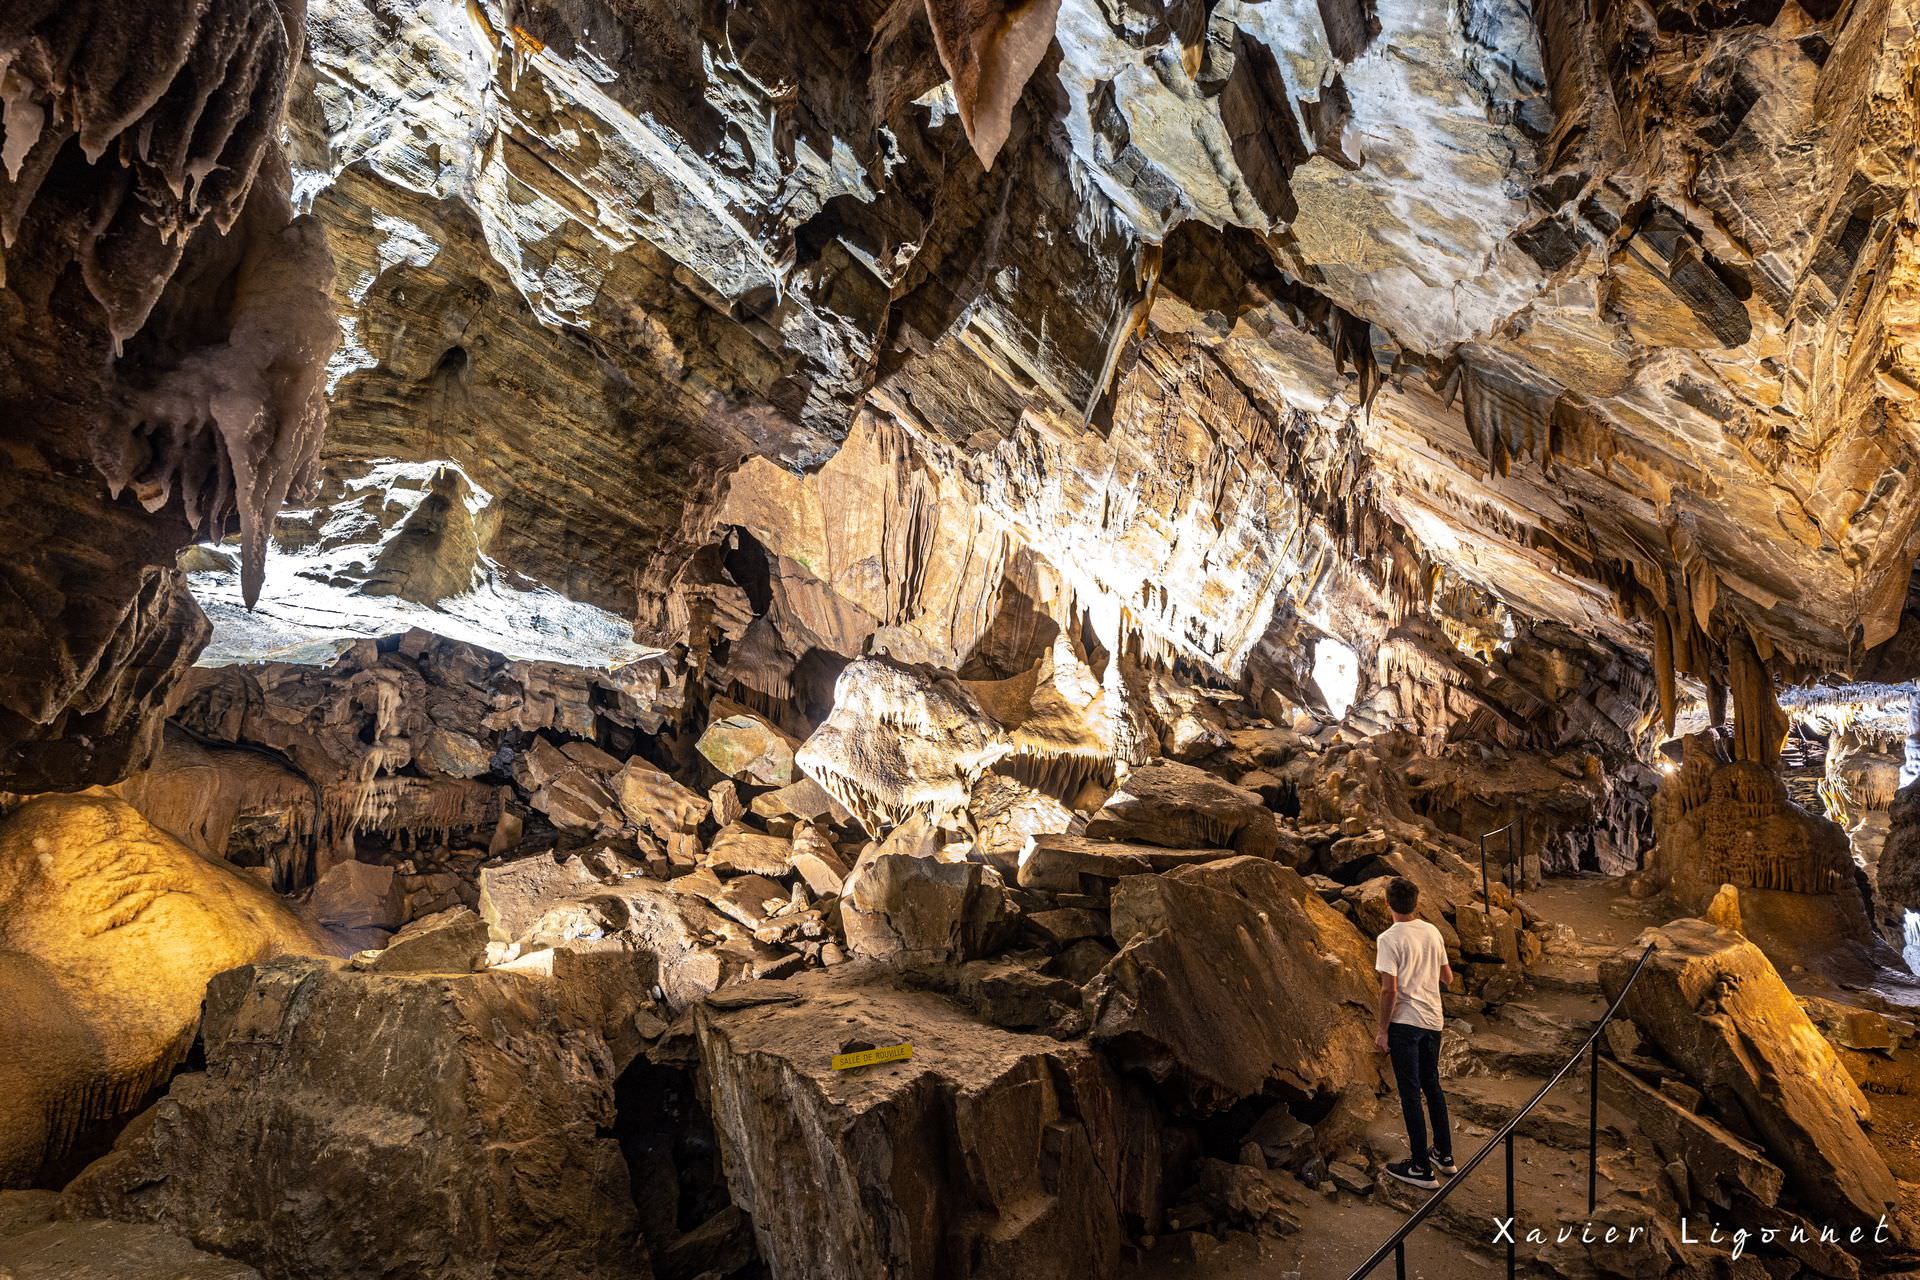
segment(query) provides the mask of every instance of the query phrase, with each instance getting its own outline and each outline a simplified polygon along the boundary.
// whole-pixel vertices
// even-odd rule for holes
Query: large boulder
[[[542,738],[536,738],[525,753],[515,758],[512,771],[515,782],[528,794],[530,804],[549,818],[558,829],[577,833],[610,832],[620,829],[626,819],[615,791],[622,764],[587,742],[571,741],[557,747]]]
[[[0,1276],[10,1280],[261,1280],[259,1272],[252,1267],[196,1249],[177,1233],[153,1225],[57,1218],[58,1198],[54,1192],[0,1192]]]
[[[482,907],[495,942],[511,943],[519,962],[537,961],[542,953],[561,952],[570,955],[608,954],[621,956],[649,989],[657,988],[670,1008],[677,1011],[754,968],[755,956],[750,942],[739,938],[740,930],[717,909],[721,886],[714,880],[712,896],[701,893],[703,877],[687,876],[670,883],[635,877],[604,885],[579,869],[579,859],[557,864],[544,855],[508,866],[530,866],[521,879],[490,882],[483,872],[483,884],[500,891],[491,898],[483,896]],[[786,891],[775,885],[772,891],[784,900]]]
[[[1228,848],[1242,854],[1272,858],[1282,849],[1276,819],[1257,793],[1232,784],[1192,766],[1163,759],[1131,769],[1087,826],[1088,837],[1139,842],[1177,849]]]
[[[1867,1100],[1760,949],[1739,935],[1698,919],[1682,919],[1643,934],[1639,943],[1604,962],[1600,975],[1610,998],[1618,998],[1644,946],[1655,947],[1622,1007],[1644,1036],[1703,1089],[1716,1108],[1762,1140],[1768,1156],[1784,1168],[1793,1191],[1840,1226],[1873,1226],[1883,1214],[1897,1214],[1898,1188],[1888,1166],[1860,1126],[1871,1116]]]
[[[1323,903],[1296,872],[1265,859],[1242,857],[1121,879],[1113,891],[1111,921],[1119,952],[1087,989],[1093,1040],[1125,1068],[1145,1074],[1197,1108],[1218,1109],[1255,1094],[1274,1092],[1301,1101],[1371,1096],[1378,1074],[1373,1046],[1377,1002],[1370,944],[1346,918]]]
[[[738,998],[696,1011],[700,1052],[732,1197],[752,1215],[763,1256],[780,1280],[891,1280],[895,1277],[1060,1280],[1117,1274],[1127,1218],[1150,1213],[1158,1161],[1147,1148],[1154,1128],[1129,1112],[1120,1085],[1088,1046],[983,1026],[940,995],[896,987],[888,975],[858,963],[780,983],[757,984],[775,1004]],[[910,1061],[833,1071],[830,1058],[844,1049],[911,1043]]]
[[[924,818],[916,817],[890,835],[887,841],[864,852],[845,879],[841,912],[849,948],[857,955],[905,961],[965,960],[985,954],[1001,936],[1008,912],[1007,894],[996,870],[979,862],[952,860],[941,853]]]
[[[637,756],[627,760],[613,780],[613,787],[624,816],[638,828],[650,831],[663,841],[674,835],[694,832],[710,813],[710,802],[683,785],[668,774]]]
[[[322,925],[351,933],[371,929],[393,931],[406,922],[404,895],[392,866],[349,860],[332,866],[316,882],[307,902],[308,910]]]
[[[613,1137],[616,1076],[639,1047],[633,1017],[645,1008],[640,982],[616,957],[583,957],[552,979],[496,972],[458,976],[364,973],[326,962],[289,960],[229,970],[209,986],[204,1031],[206,1069],[177,1077],[168,1093],[65,1190],[66,1213],[170,1225],[200,1246],[248,1262],[280,1280],[370,1280],[404,1274],[458,1280],[537,1275],[553,1280],[648,1273],[625,1163]]]
[[[764,717],[724,698],[715,698],[710,707],[710,721],[695,745],[700,755],[725,777],[755,785],[781,787],[796,781],[795,754],[799,744]]]
[[[25,1185],[47,1161],[57,1161],[87,1126],[130,1113],[181,1062],[191,1046],[207,982],[215,973],[281,952],[326,952],[330,946],[312,926],[261,884],[225,865],[206,859],[152,826],[124,801],[98,796],[46,796],[29,802],[0,824],[0,1001],[16,1021],[0,1063],[0,1186]]]
[[[1022,850],[1018,862],[1017,880],[1021,887],[1043,892],[1076,894],[1095,889],[1104,891],[1106,883],[1129,876],[1222,860],[1236,855],[1221,849],[1176,850],[1154,845],[1124,843],[1062,834],[1034,836]]]
[[[967,807],[975,780],[993,763],[1013,750],[1013,744],[967,686],[949,674],[930,667],[911,665],[882,656],[869,656],[850,663],[836,680],[832,713],[804,743],[797,756],[798,767],[872,832],[879,832],[917,815],[938,821]]]
[[[458,906],[423,917],[400,930],[385,947],[372,956],[365,967],[384,972],[426,972],[465,973],[483,967],[489,941],[489,930],[484,920],[471,908]]]
[[[479,911],[496,942],[511,942],[524,936],[557,902],[580,900],[605,888],[603,880],[577,855],[558,860],[544,852],[527,857],[485,867],[479,872]]]

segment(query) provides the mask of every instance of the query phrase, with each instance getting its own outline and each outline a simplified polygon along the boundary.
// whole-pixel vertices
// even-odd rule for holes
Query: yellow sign
[[[858,1052],[835,1055],[831,1061],[831,1068],[836,1071],[910,1059],[913,1053],[910,1042]]]

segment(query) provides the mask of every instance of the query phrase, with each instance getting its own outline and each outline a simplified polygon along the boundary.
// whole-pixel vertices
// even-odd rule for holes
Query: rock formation
[[[701,1056],[734,1197],[753,1218],[763,1254],[779,1275],[796,1277],[930,1275],[949,1265],[981,1277],[1062,1277],[1116,1267],[1127,1222],[1145,1217],[1158,1190],[1150,1132],[1140,1127],[1126,1091],[1089,1047],[982,1027],[937,996],[896,990],[882,973],[848,974],[836,981],[804,980],[742,988],[727,1007],[699,1011]],[[903,1042],[913,1044],[913,1059],[860,1073],[831,1071],[828,1054]]]
[[[1647,936],[1655,949],[1641,978],[1627,994],[1625,1012],[1661,1053],[1687,1070],[1722,1117],[1761,1137],[1768,1153],[1784,1167],[1805,1199],[1846,1226],[1875,1225],[1890,1214],[1896,1234],[1906,1230],[1893,1175],[1860,1126],[1872,1115],[1867,1101],[1758,947],[1703,920],[1679,920]],[[1610,993],[1617,997],[1640,950],[1638,946],[1606,962],[1601,973]]]
[[[1856,974],[1878,942],[1861,889],[1865,874],[1857,870],[1844,830],[1822,816],[1807,812],[1790,799],[1780,775],[1764,765],[1746,760],[1726,760],[1719,739],[1702,733],[1686,738],[1681,768],[1663,781],[1655,802],[1656,845],[1650,872],[1686,911],[1702,912],[1724,884],[1738,890],[1743,929],[1779,960],[1823,967],[1851,967]]]
[[[626,1168],[612,1136],[616,1079],[640,1043],[631,1018],[644,1000],[630,974],[591,964],[547,979],[504,973],[460,977],[360,974],[310,960],[232,969],[209,989],[204,1037],[206,1068],[186,1075],[64,1194],[65,1212],[171,1224],[201,1245],[281,1276],[377,1276],[408,1268],[454,1277],[507,1274],[594,1275],[614,1266],[646,1274]],[[329,1205],[317,1212],[307,1198],[324,1185]]]
[[[1373,1020],[1377,1011],[1370,946],[1356,928],[1311,893],[1296,872],[1262,860],[1240,858],[1119,879],[1110,904],[1118,955],[1089,988],[1091,1036],[1122,1065],[1171,1086],[1205,1109],[1266,1092],[1325,1105],[1349,1091],[1370,1097],[1373,1091]]]
[[[0,1122],[0,1185],[25,1186],[64,1161],[75,1144],[104,1122],[120,1119],[145,1103],[185,1059],[195,1040],[203,993],[214,974],[280,952],[325,952],[327,941],[261,884],[178,843],[119,800],[86,796],[37,798],[0,822],[0,975],[18,1038],[0,1073],[6,1080]]]
[[[270,524],[284,500],[312,480],[326,415],[320,375],[336,339],[326,285],[333,269],[322,227],[292,209],[288,169],[273,135],[306,41],[303,4],[255,5],[235,1],[189,7],[21,5],[0,24],[6,114],[0,213],[6,257],[0,396],[15,424],[6,481],[8,631],[32,639],[8,668],[0,712],[0,780],[30,790],[112,781],[150,755],[169,688],[206,640],[205,624],[171,558],[192,536],[219,537],[237,520],[247,600],[259,594]]]

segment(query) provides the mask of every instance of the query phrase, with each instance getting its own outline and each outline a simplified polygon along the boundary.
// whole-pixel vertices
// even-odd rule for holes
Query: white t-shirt
[[[1426,920],[1395,922],[1377,938],[1376,970],[1396,977],[1396,997],[1390,1021],[1436,1031],[1443,1030],[1445,1023],[1441,994],[1441,974],[1447,963],[1444,940],[1438,929]]]

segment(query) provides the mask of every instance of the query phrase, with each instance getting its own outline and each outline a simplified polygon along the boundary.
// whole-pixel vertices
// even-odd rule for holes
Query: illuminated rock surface
[[[20,1035],[4,1069],[8,1082],[0,1131],[0,1182],[18,1186],[34,1180],[43,1162],[58,1162],[89,1128],[137,1109],[164,1082],[192,1048],[207,980],[225,970],[280,952],[326,952],[329,942],[265,887],[228,865],[207,860],[151,826],[125,803],[104,798],[48,796],[31,802],[0,823],[0,969]]]

